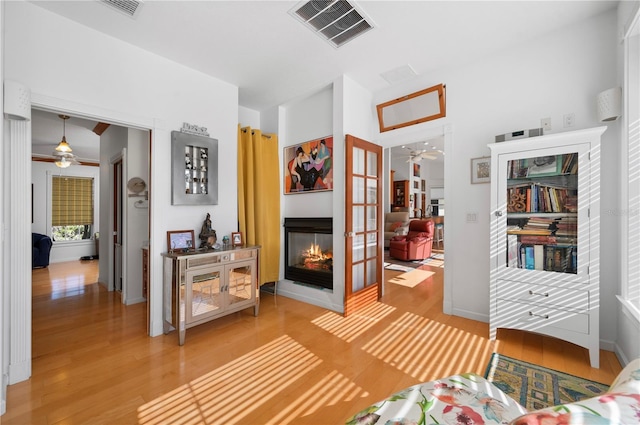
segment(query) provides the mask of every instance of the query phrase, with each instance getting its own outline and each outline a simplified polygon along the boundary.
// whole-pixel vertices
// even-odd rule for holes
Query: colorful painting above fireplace
[[[332,162],[333,140],[332,136],[329,136],[290,146],[284,148],[284,194],[302,193],[316,191],[325,191],[333,189],[333,173]]]

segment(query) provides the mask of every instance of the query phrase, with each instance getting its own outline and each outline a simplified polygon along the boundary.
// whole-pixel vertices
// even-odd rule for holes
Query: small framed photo
[[[167,247],[169,252],[180,251],[186,252],[194,249],[194,230],[179,230],[175,231],[167,231]]]
[[[241,246],[244,244],[243,241],[243,237],[241,232],[232,232],[231,238],[231,242],[232,246]]]
[[[471,184],[486,183],[490,183],[491,163],[491,157],[481,157],[477,158],[471,158]]]

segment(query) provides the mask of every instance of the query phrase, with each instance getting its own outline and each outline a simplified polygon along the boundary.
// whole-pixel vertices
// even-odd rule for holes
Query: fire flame
[[[324,253],[318,244],[314,244],[312,243],[309,249],[305,251],[303,255],[305,267],[310,268],[317,268],[322,267],[323,264],[332,259],[332,253]]]

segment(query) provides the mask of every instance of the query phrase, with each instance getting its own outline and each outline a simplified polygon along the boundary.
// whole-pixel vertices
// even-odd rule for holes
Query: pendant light
[[[58,115],[63,121],[63,135],[62,139],[55,149],[53,153],[55,160],[55,165],[61,168],[66,168],[73,164],[77,164],[75,157],[72,153],[72,149],[66,140],[66,120],[71,117],[64,115]]]

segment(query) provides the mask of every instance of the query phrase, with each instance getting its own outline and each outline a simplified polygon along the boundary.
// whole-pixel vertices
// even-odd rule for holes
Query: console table
[[[178,329],[179,345],[184,345],[186,329],[250,307],[254,307],[254,316],[259,314],[258,262],[260,246],[248,246],[217,250],[199,250],[187,252],[171,252],[161,254],[164,258],[163,297],[163,317],[165,334]]]

